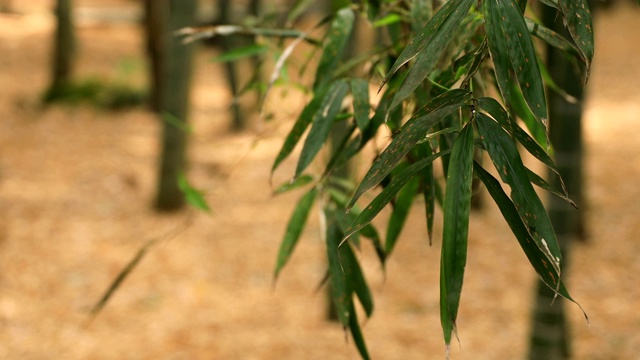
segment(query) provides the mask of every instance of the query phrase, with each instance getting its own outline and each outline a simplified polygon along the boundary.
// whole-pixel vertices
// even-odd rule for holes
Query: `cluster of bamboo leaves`
[[[285,68],[285,61],[297,43],[304,40],[318,47],[321,54],[310,91],[310,100],[294,123],[272,167],[273,172],[300,146],[301,150],[292,179],[277,189],[276,193],[305,189],[291,216],[279,251],[275,271],[276,278],[292,255],[315,203],[320,205],[328,261],[327,278],[339,320],[349,330],[362,357],[368,359],[369,355],[357,316],[356,298],[367,317],[373,314],[374,301],[356,255],[362,241],[371,241],[383,268],[397,241],[414,199],[421,196],[425,205],[425,221],[431,243],[436,204],[443,209],[443,232],[441,241],[440,302],[441,323],[447,349],[455,332],[465,269],[473,178],[479,179],[497,205],[531,264],[542,280],[560,296],[573,301],[561,280],[562,257],[553,227],[534,186],[545,189],[571,203],[564,188],[556,188],[524,165],[518,147],[522,148],[556,173],[547,136],[548,119],[545,86],[564,94],[552,81],[539,57],[533,37],[561,49],[588,73],[593,55],[593,35],[590,11],[586,0],[541,0],[542,6],[556,7],[572,38],[565,38],[540,24],[525,0],[429,0],[395,1],[383,0],[339,1],[344,6],[330,16],[324,40],[316,41],[293,28],[296,19],[312,1],[299,0],[289,13],[287,29],[235,28],[239,32],[268,36],[298,38],[284,49],[277,63],[277,73]],[[365,176],[354,186],[338,175],[338,170],[359,154],[383,130],[393,133],[390,143],[377,154]],[[357,18],[369,22],[385,39],[369,53],[345,57]],[[386,207],[392,208],[384,238],[370,222]],[[319,174],[308,169],[324,148],[332,148],[331,156]],[[254,45],[229,56],[232,61],[244,52],[249,55],[265,54],[264,46]],[[379,189],[365,206],[358,206],[358,199],[374,188]],[[353,70],[360,67],[369,69],[365,76],[353,76]],[[341,138],[332,137],[333,128],[340,126]],[[481,161],[487,157],[491,159],[493,170]]]

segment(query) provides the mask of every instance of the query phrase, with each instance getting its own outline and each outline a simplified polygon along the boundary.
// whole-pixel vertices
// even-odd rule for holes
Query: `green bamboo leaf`
[[[425,210],[427,229],[429,244],[432,245],[433,226],[435,209],[435,181],[433,169],[433,164],[429,164],[423,168],[423,169],[419,174],[423,191],[423,195],[425,206]],[[433,152],[429,144],[424,144],[416,148],[420,157],[421,158],[426,158],[432,155]]]
[[[531,183],[539,187],[564,200],[574,207],[578,211],[578,205],[566,195],[565,189],[561,189],[556,187],[551,184],[534,172],[527,168],[528,176]]]
[[[385,247],[386,253],[391,253],[408,217],[410,209],[420,184],[419,177],[412,177],[398,193],[394,204],[393,211],[389,219],[387,229]]]
[[[292,181],[288,181],[281,185],[274,191],[274,195],[282,194],[283,193],[302,187],[311,183],[315,180],[313,176],[306,174],[308,175],[303,175],[296,178]]]
[[[433,0],[415,0],[411,2],[411,25],[414,32],[417,33],[424,27],[433,16]]]
[[[293,251],[299,240],[301,234],[305,226],[309,214],[317,195],[317,188],[313,188],[303,195],[296,206],[287,226],[286,232],[278,253],[274,276],[276,280],[280,272],[290,258]]]
[[[298,0],[292,5],[287,18],[287,24],[293,24],[299,17],[305,13],[308,9],[315,1],[313,0]]]
[[[449,37],[445,40],[450,40],[450,32],[453,28],[449,28],[461,14],[457,12],[453,20],[449,20],[453,13],[461,6],[466,6],[469,2],[469,8],[472,1],[464,0],[453,0],[446,3],[431,19],[414,38],[408,46],[401,53],[387,74],[380,87],[381,89],[385,84],[399,69],[421,53],[426,51],[427,45],[434,49],[441,47],[440,54],[444,47],[443,45],[435,46],[444,40],[443,37]],[[445,22],[447,22],[446,28],[449,32],[445,32],[442,28]],[[433,40],[436,36],[436,44],[430,45]]]
[[[515,74],[527,104],[538,121],[546,128],[548,117],[544,86],[538,65],[537,56],[522,13],[519,7],[511,0],[488,0],[483,2],[486,21],[486,29],[489,40],[489,47],[496,67],[510,64]],[[498,80],[502,92],[509,82],[508,71],[502,68],[500,71],[496,70],[496,77],[507,77]],[[505,57],[505,48],[508,55],[508,62],[504,58],[497,62],[495,56]],[[504,99],[510,98],[503,92]]]
[[[451,34],[459,28],[463,20],[467,15],[475,0],[451,0],[443,6],[425,27],[424,32],[430,32],[424,35],[429,38],[424,46],[417,54],[415,62],[411,67],[405,80],[396,94],[391,105],[392,109],[413,93],[418,86],[424,81],[435,66],[437,62],[453,37]],[[396,63],[400,61],[402,53]]]
[[[370,356],[369,356],[365,341],[361,331],[354,305],[351,303],[350,312],[349,327],[355,343],[360,355],[363,360],[370,360]]]
[[[313,117],[312,125],[300,155],[296,170],[295,177],[299,176],[307,167],[310,164],[327,140],[335,118],[341,108],[343,100],[347,93],[348,89],[348,83],[343,80],[338,80],[332,84],[330,88],[323,98],[322,102]]]
[[[324,211],[327,221],[326,234],[327,250],[329,269],[329,274],[331,297],[336,309],[337,314],[340,321],[345,327],[349,326],[351,315],[351,309],[353,305],[352,297],[353,289],[352,284],[348,280],[351,275],[350,262],[341,260],[348,258],[348,246],[339,246],[343,235],[338,224],[334,212],[326,208]]]
[[[319,62],[315,78],[315,82],[313,88],[315,90],[328,83],[332,80],[333,71],[337,68],[338,63],[341,59],[342,55],[347,44],[352,31],[354,20],[354,13],[350,8],[346,7],[338,11],[332,23],[323,47],[323,52]]]
[[[530,182],[529,177],[520,157],[518,150],[509,135],[501,128],[499,124],[482,113],[477,113],[476,122],[485,147],[503,181],[511,187],[511,198],[515,204],[519,214],[539,248],[545,252],[551,265],[560,273],[561,253],[553,227],[546,211],[542,203]]]
[[[544,164],[560,178],[560,183],[562,187],[562,198],[568,198],[568,194],[565,187],[556,164],[549,155],[542,147],[511,119],[506,111],[495,99],[486,97],[478,99],[478,106],[496,120],[516,140],[532,155],[537,159]],[[574,206],[576,205],[571,201],[569,201]]]
[[[485,28],[490,56],[492,60],[497,84],[503,99],[505,103],[509,102],[511,95],[511,77],[510,72],[511,66],[511,62],[506,44],[503,37],[502,30],[500,26],[501,21],[501,17],[498,11],[492,10],[488,1],[483,2],[483,10],[485,21]]]
[[[383,189],[381,193],[377,196],[365,207],[345,233],[345,239],[361,229],[371,222],[375,217],[395,196],[412,178],[421,172],[424,168],[432,163],[435,159],[450,151],[449,150],[437,153],[419,161],[409,166],[392,179],[390,183]]]
[[[444,217],[441,262],[441,291],[440,295],[441,319],[446,346],[450,345],[452,332],[456,331],[456,323],[463,281],[467,255],[468,228],[471,205],[471,195],[473,175],[473,165],[474,135],[472,123],[468,123],[455,141],[452,152],[445,193],[444,206]]]
[[[260,55],[265,53],[269,50],[268,46],[259,44],[252,44],[250,45],[234,49],[226,52],[214,58],[213,57],[213,62],[231,62],[239,60],[248,57]]]
[[[368,82],[362,79],[352,79],[350,82],[353,99],[354,117],[356,121],[357,125],[361,132],[365,131],[369,124],[370,101],[369,98],[369,86]]]
[[[350,272],[347,280],[352,284],[353,289],[363,308],[368,318],[373,314],[374,306],[373,297],[365,279],[357,259],[354,254],[350,246],[343,245],[345,257],[342,258],[342,263],[349,262],[349,266]]]
[[[586,66],[586,71],[585,84],[589,77],[591,64],[594,54],[594,40],[591,14],[587,0],[559,0],[560,8],[564,16],[564,21],[572,37],[579,49]]]
[[[325,88],[315,91],[314,98],[305,107],[287,136],[280,151],[277,156],[272,167],[271,173],[273,173],[277,168],[292,152],[313,119],[315,114],[318,110],[327,92],[328,87],[323,87]]]
[[[540,277],[543,282],[552,289],[558,289],[558,294],[567,299],[577,304],[570,295],[560,279],[560,274],[548,258],[547,252],[543,250],[539,247],[520,217],[514,204],[504,191],[497,180],[477,163],[474,163],[474,173],[483,183],[498,206],[502,214],[515,236],[532,266]]]
[[[380,19],[373,22],[373,27],[380,27],[389,25],[400,22],[402,19],[400,15],[396,13],[391,13]]]
[[[456,89],[447,92],[437,97],[432,99],[411,118],[405,124],[389,145],[374,162],[362,181],[348,205],[347,210],[351,207],[363,193],[367,191],[382,181],[391,171],[396,165],[418,142],[424,138],[430,128],[436,125],[445,117],[453,112],[470,99],[470,92],[460,89]]]
[[[192,187],[189,183],[184,173],[178,174],[178,185],[179,189],[184,193],[185,199],[187,203],[195,208],[208,213],[212,211],[205,200],[202,192]]]
[[[552,30],[528,18],[525,18],[527,28],[531,34],[546,42],[548,44],[570,54],[580,55],[579,49],[571,42],[564,37]]]
[[[560,5],[558,4],[558,0],[539,0],[539,1],[547,6],[560,10]]]

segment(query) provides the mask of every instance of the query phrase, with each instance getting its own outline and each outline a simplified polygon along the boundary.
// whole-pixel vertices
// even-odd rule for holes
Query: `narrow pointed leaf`
[[[559,49],[564,51],[568,53],[577,55],[581,54],[578,48],[571,42],[564,37],[554,31],[543,25],[535,22],[528,18],[525,19],[528,30],[531,34],[546,42],[548,44]]]
[[[349,267],[351,271],[347,280],[352,284],[353,289],[363,308],[368,318],[373,314],[374,306],[373,297],[365,279],[359,264],[350,246],[345,246],[343,245],[346,258],[341,258],[342,262],[349,262]]]
[[[369,98],[369,86],[368,82],[362,79],[352,79],[350,82],[353,99],[354,117],[358,127],[361,132],[365,131],[369,124],[370,101]]]
[[[437,153],[427,158],[421,160],[411,165],[395,176],[376,198],[363,209],[345,233],[345,238],[360,230],[372,221],[375,217],[395,196],[409,181],[413,177],[420,173],[423,168],[429,165],[436,159],[449,151]]]
[[[393,211],[388,222],[385,247],[387,253],[391,253],[402,230],[408,216],[420,183],[418,177],[413,177],[398,193],[396,200],[394,204]]]
[[[572,37],[579,49],[586,66],[586,73],[585,84],[589,77],[591,64],[594,54],[594,40],[591,14],[588,2],[587,0],[559,0],[560,8],[564,17],[565,23]]]
[[[347,82],[343,80],[334,82],[325,95],[319,107],[313,117],[313,123],[306,139],[298,161],[295,177],[301,174],[313,160],[327,140],[335,118],[341,108],[343,100],[348,90],[348,86]]]
[[[183,193],[185,197],[186,202],[190,205],[199,210],[206,212],[211,212],[210,208],[206,201],[202,192],[192,187],[189,183],[185,175],[182,172],[178,177],[178,187]]]
[[[454,12],[462,6],[466,7],[467,3],[472,3],[472,1],[466,0],[453,0],[446,3],[431,19],[414,38],[408,46],[401,53],[386,76],[380,88],[402,67],[426,49],[436,36],[437,43],[442,42],[445,35],[450,37],[442,28],[444,23],[451,17]],[[451,31],[450,27],[454,21],[449,21],[448,25],[446,25],[447,29]],[[443,46],[434,44],[430,46],[435,49]],[[445,39],[450,41],[450,38]],[[457,16],[453,19],[456,20]]]
[[[342,57],[342,55],[347,44],[352,31],[354,20],[354,13],[350,8],[346,7],[337,12],[329,30],[326,40],[323,47],[323,52],[319,62],[315,78],[314,90],[328,83],[332,80],[333,73]]]
[[[414,32],[417,33],[425,26],[432,17],[433,13],[433,0],[414,0],[411,4],[411,25]]]
[[[528,176],[531,183],[559,197],[567,202],[577,210],[578,210],[577,204],[572,200],[565,194],[564,189],[560,189],[552,185],[544,179],[529,169],[527,169]]]
[[[502,214],[515,236],[529,261],[544,283],[552,289],[558,289],[558,294],[571,301],[575,302],[571,297],[560,279],[560,284],[557,283],[560,275],[555,267],[551,264],[545,251],[540,248],[532,237],[519,215],[516,207],[504,191],[498,181],[478,164],[474,163],[474,172],[483,183],[498,206]]]
[[[543,82],[538,66],[536,52],[521,10],[513,0],[486,0],[484,4],[485,17],[487,20],[486,29],[489,39],[489,46],[491,50],[499,49],[500,56],[504,56],[505,47],[509,57],[509,62],[515,74],[527,104],[538,121],[546,127],[548,120],[547,108]],[[495,72],[497,76],[505,77],[509,73],[503,69]],[[501,91],[509,78],[499,80]],[[499,63],[504,67],[504,59]]]
[[[451,155],[451,161],[447,178],[444,203],[444,218],[441,261],[441,291],[440,295],[441,319],[446,345],[450,344],[452,331],[455,331],[457,317],[462,287],[467,255],[468,228],[471,204],[471,197],[473,173],[473,160],[474,138],[472,123],[468,123],[455,141]]]
[[[459,27],[463,20],[467,15],[474,0],[451,0],[444,5],[425,27],[425,31],[431,31],[431,26],[435,27],[429,37],[428,42],[424,47],[417,55],[415,63],[412,65],[405,80],[396,94],[391,105],[392,109],[413,93],[416,89],[427,77],[433,69],[451,40],[455,37],[451,36]]]
[[[271,170],[272,174],[277,168],[292,152],[313,119],[315,113],[318,111],[326,93],[327,88],[325,87],[324,89],[316,91],[312,100],[305,107],[287,136],[280,151],[275,160]]]
[[[214,62],[231,62],[239,60],[248,57],[260,55],[266,53],[269,49],[266,45],[256,44],[252,44],[250,45],[234,49],[226,52],[218,56],[213,59]]]
[[[369,360],[370,356],[367,349],[364,337],[361,331],[356,312],[355,307],[351,303],[350,313],[351,315],[349,321],[349,327],[354,340],[354,342],[357,348],[359,353],[363,360]]]
[[[348,281],[351,271],[349,261],[341,261],[349,256],[346,254],[348,245],[343,247],[339,246],[341,240],[343,235],[332,211],[325,209],[325,216],[327,220],[326,238],[327,244],[326,243],[329,267],[329,276],[331,293],[331,297],[336,309],[337,314],[340,321],[344,327],[349,326],[351,314],[353,289],[352,284]]]
[[[317,188],[313,188],[301,198],[296,206],[287,226],[286,232],[278,253],[276,265],[274,274],[274,278],[277,278],[280,272],[290,258],[304,228],[309,214],[317,195]]]
[[[424,167],[419,174],[423,191],[423,195],[425,206],[425,212],[427,229],[429,244],[432,244],[433,225],[435,209],[435,181],[433,169],[433,165],[432,163]],[[432,150],[429,144],[425,144],[417,147],[419,156],[422,158],[427,158],[433,154]]]
[[[522,220],[526,225],[539,248],[545,252],[550,263],[560,272],[561,253],[553,227],[546,211],[542,203],[530,182],[528,174],[523,164],[517,149],[509,135],[501,128],[499,124],[482,113],[477,113],[476,122],[485,146],[502,180],[511,187],[511,198],[515,205]]]
[[[367,191],[382,181],[408,152],[427,134],[428,130],[437,124],[446,116],[452,113],[470,99],[470,92],[460,89],[456,89],[447,92],[431,100],[410,119],[400,130],[393,140],[374,162],[357,189],[353,197],[348,204],[347,209],[351,207],[363,193]]]
[[[284,193],[301,187],[309,184],[314,181],[314,177],[310,175],[303,175],[298,177],[292,181],[288,181],[277,188],[274,192],[275,195]]]
[[[559,169],[546,151],[520,127],[513,123],[505,109],[494,99],[486,97],[478,99],[478,104],[480,108],[488,113],[492,117],[506,130],[532,155],[544,164],[559,177],[560,177]],[[562,181],[561,182],[563,195],[568,198],[568,194]]]

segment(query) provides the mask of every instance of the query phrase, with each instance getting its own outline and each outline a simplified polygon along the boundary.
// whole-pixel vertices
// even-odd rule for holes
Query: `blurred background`
[[[315,214],[293,258],[274,285],[272,276],[278,248],[298,194],[272,195],[270,168],[282,141],[306,99],[297,91],[279,91],[266,102],[268,121],[257,117],[255,96],[249,94],[234,100],[255,64],[245,59],[236,69],[214,59],[234,44],[228,40],[200,43],[174,59],[176,45],[153,42],[152,1],[116,0],[75,0],[71,9],[73,27],[59,28],[57,20],[66,13],[51,0],[0,0],[0,359],[359,359],[356,349],[337,323],[327,321],[326,295],[316,289],[325,274],[325,252]],[[567,281],[571,293],[590,316],[589,326],[576,305],[566,306],[574,359],[640,359],[640,243],[637,238],[640,229],[640,136],[636,133],[640,102],[640,8],[634,2],[618,0],[595,12],[596,55],[586,93],[583,122],[584,148],[584,199],[581,211],[587,240],[574,244]],[[482,210],[472,215],[467,269],[458,325],[461,346],[452,346],[453,359],[526,359],[537,278],[495,206],[488,201]],[[362,326],[371,352],[375,359],[444,358],[438,299],[439,243],[429,248],[421,209],[416,206],[384,275],[373,250],[365,247],[360,255],[376,301],[375,315]],[[285,2],[264,1],[260,8],[250,1],[200,1],[195,15],[185,14],[183,21],[200,25],[250,19],[258,12],[287,10]],[[181,193],[162,182],[167,175],[174,183],[177,159],[167,160],[167,143],[183,152],[191,185],[204,191],[212,213],[195,215],[181,204]],[[114,279],[148,241],[157,241],[94,320],[89,314]],[[187,74],[174,80],[155,79],[154,61],[166,61]],[[287,180],[296,165],[288,161],[274,176],[273,185]],[[168,132],[166,123],[179,128],[188,116],[189,140]],[[73,30],[74,41],[67,44],[55,35]]]

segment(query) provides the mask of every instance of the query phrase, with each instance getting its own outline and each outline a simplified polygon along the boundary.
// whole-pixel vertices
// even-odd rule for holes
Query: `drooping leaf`
[[[346,245],[343,245],[346,258],[342,258],[342,263],[349,262],[349,268],[351,271],[347,280],[352,284],[353,289],[363,308],[368,318],[373,314],[374,306],[373,297],[365,279],[357,259],[354,254],[350,246]]]
[[[435,181],[433,168],[433,164],[429,164],[422,169],[419,174],[421,182],[425,207],[425,211],[427,230],[429,244],[432,245],[433,226],[435,209]],[[424,144],[416,148],[421,158],[426,158],[432,155],[433,152],[429,144]]]
[[[390,13],[384,17],[373,22],[373,26],[376,27],[381,27],[400,22],[402,19],[400,15],[396,13]]]
[[[296,178],[292,181],[288,181],[277,188],[274,192],[275,195],[284,193],[301,187],[309,184],[314,181],[314,177],[311,175],[303,175]]]
[[[559,295],[577,304],[572,298],[565,287],[555,266],[551,265],[547,252],[542,250],[533,238],[520,217],[515,205],[503,190],[499,182],[494,177],[481,167],[478,163],[474,163],[474,173],[483,183],[498,206],[502,214],[515,236],[528,259],[533,267],[544,283],[552,289],[557,290]]]
[[[436,153],[409,166],[398,174],[392,180],[362,211],[357,217],[349,228],[345,233],[345,239],[354,233],[358,231],[371,222],[375,217],[395,196],[407,183],[413,177],[420,173],[423,168],[429,165],[436,159],[449,151]]]
[[[369,124],[369,113],[370,109],[369,90],[369,86],[368,82],[362,79],[352,79],[350,82],[353,98],[354,116],[358,127],[361,132],[365,131]]]
[[[367,349],[364,337],[362,334],[355,309],[355,308],[352,302],[350,312],[351,315],[349,321],[349,327],[354,340],[354,342],[359,352],[359,353],[363,360],[370,360],[370,356]]]
[[[187,203],[195,208],[208,213],[212,211],[203,196],[202,192],[192,187],[189,183],[184,173],[178,174],[178,185],[179,189],[184,193],[185,199]]]
[[[419,42],[426,41],[423,48],[419,50],[415,57],[415,62],[411,67],[407,76],[395,96],[390,108],[393,108],[399,104],[410,95],[414,92],[416,88],[420,85],[433,69],[452,38],[451,34],[459,27],[462,21],[467,15],[474,0],[451,0],[444,5],[429,22],[414,41]],[[387,76],[393,75],[396,64],[399,64],[402,58],[404,51],[396,62]],[[411,43],[405,50],[406,51],[411,47]]]
[[[527,168],[527,172],[531,183],[555,195],[564,200],[571,205],[578,211],[578,207],[576,203],[568,197],[564,190],[565,189],[560,189],[554,186],[538,175],[534,172]]]
[[[350,322],[352,303],[352,297],[353,289],[352,285],[348,280],[351,275],[350,262],[341,260],[348,257],[347,252],[348,245],[344,246],[339,246],[343,235],[332,210],[326,209],[324,210],[326,221],[326,244],[329,268],[329,274],[331,297],[336,309],[337,314],[340,321],[344,327],[348,327]]]
[[[545,252],[551,265],[560,273],[561,253],[552,224],[542,203],[530,182],[528,174],[516,147],[512,140],[497,122],[482,113],[477,113],[476,122],[485,147],[489,154],[503,182],[507,183],[511,189],[511,198],[515,205],[522,220],[526,225],[539,248]]]
[[[521,10],[513,0],[488,0],[484,2],[485,26],[489,40],[489,47],[496,66],[496,76],[504,78],[498,80],[502,92],[509,82],[509,72],[505,69],[498,70],[498,66],[510,66],[513,70],[528,106],[538,121],[546,128],[548,120],[548,115],[544,87],[538,65],[536,53]],[[508,61],[502,57],[508,53]],[[503,92],[505,99],[510,98]],[[496,61],[496,57],[502,58]]]
[[[400,234],[408,216],[420,183],[418,177],[413,177],[398,193],[394,204],[393,211],[388,222],[385,247],[387,253],[391,253]]]
[[[339,80],[333,83],[325,95],[319,107],[313,116],[313,123],[303,147],[297,165],[295,177],[299,176],[307,167],[315,157],[327,140],[333,123],[336,116],[340,110],[343,100],[348,90],[348,83],[343,80]]]
[[[509,132],[512,137],[516,140],[532,155],[544,164],[558,176],[560,177],[559,169],[546,151],[533,139],[523,130],[509,119],[509,115],[506,111],[495,99],[484,97],[477,100],[479,108],[485,111],[499,123],[503,128]],[[563,183],[561,182],[563,190],[562,192],[565,197],[569,197]]]
[[[451,155],[451,161],[447,178],[444,203],[444,217],[441,262],[441,291],[440,295],[441,319],[446,346],[450,344],[452,332],[456,330],[456,323],[466,263],[469,219],[471,206],[471,197],[473,174],[473,164],[474,136],[472,123],[468,123],[455,140]]]
[[[323,51],[316,73],[313,89],[315,90],[328,83],[332,80],[333,73],[336,68],[338,63],[341,59],[342,55],[350,37],[354,21],[354,13],[349,7],[345,7],[337,12],[328,32],[326,40],[323,46]]]
[[[586,66],[586,73],[585,84],[589,77],[591,64],[594,54],[594,41],[591,12],[587,0],[559,0],[560,8],[564,17],[565,24],[579,49]]]
[[[274,162],[271,172],[273,173],[277,168],[292,152],[313,119],[315,114],[320,107],[327,92],[328,87],[324,87],[324,88],[315,92],[314,97],[304,108],[291,130],[285,139],[283,145]]]
[[[269,50],[268,46],[260,44],[252,44],[250,45],[233,49],[222,54],[212,59],[215,62],[231,62],[239,60],[248,57],[260,55],[265,53]]]
[[[531,34],[546,42],[548,44],[570,54],[580,54],[579,49],[571,42],[564,37],[552,30],[547,27],[532,20],[528,18],[525,18],[527,28]]]
[[[296,206],[287,226],[285,235],[279,250],[274,275],[274,279],[277,279],[280,272],[290,258],[304,228],[309,214],[317,195],[317,188],[313,188],[303,195]]]
[[[362,181],[349,203],[347,208],[351,207],[363,193],[379,183],[383,178],[387,176],[396,165],[426,134],[428,130],[434,126],[445,117],[460,107],[470,99],[470,92],[460,89],[456,89],[447,92],[431,100],[412,117],[402,128],[387,147],[374,162]]]

